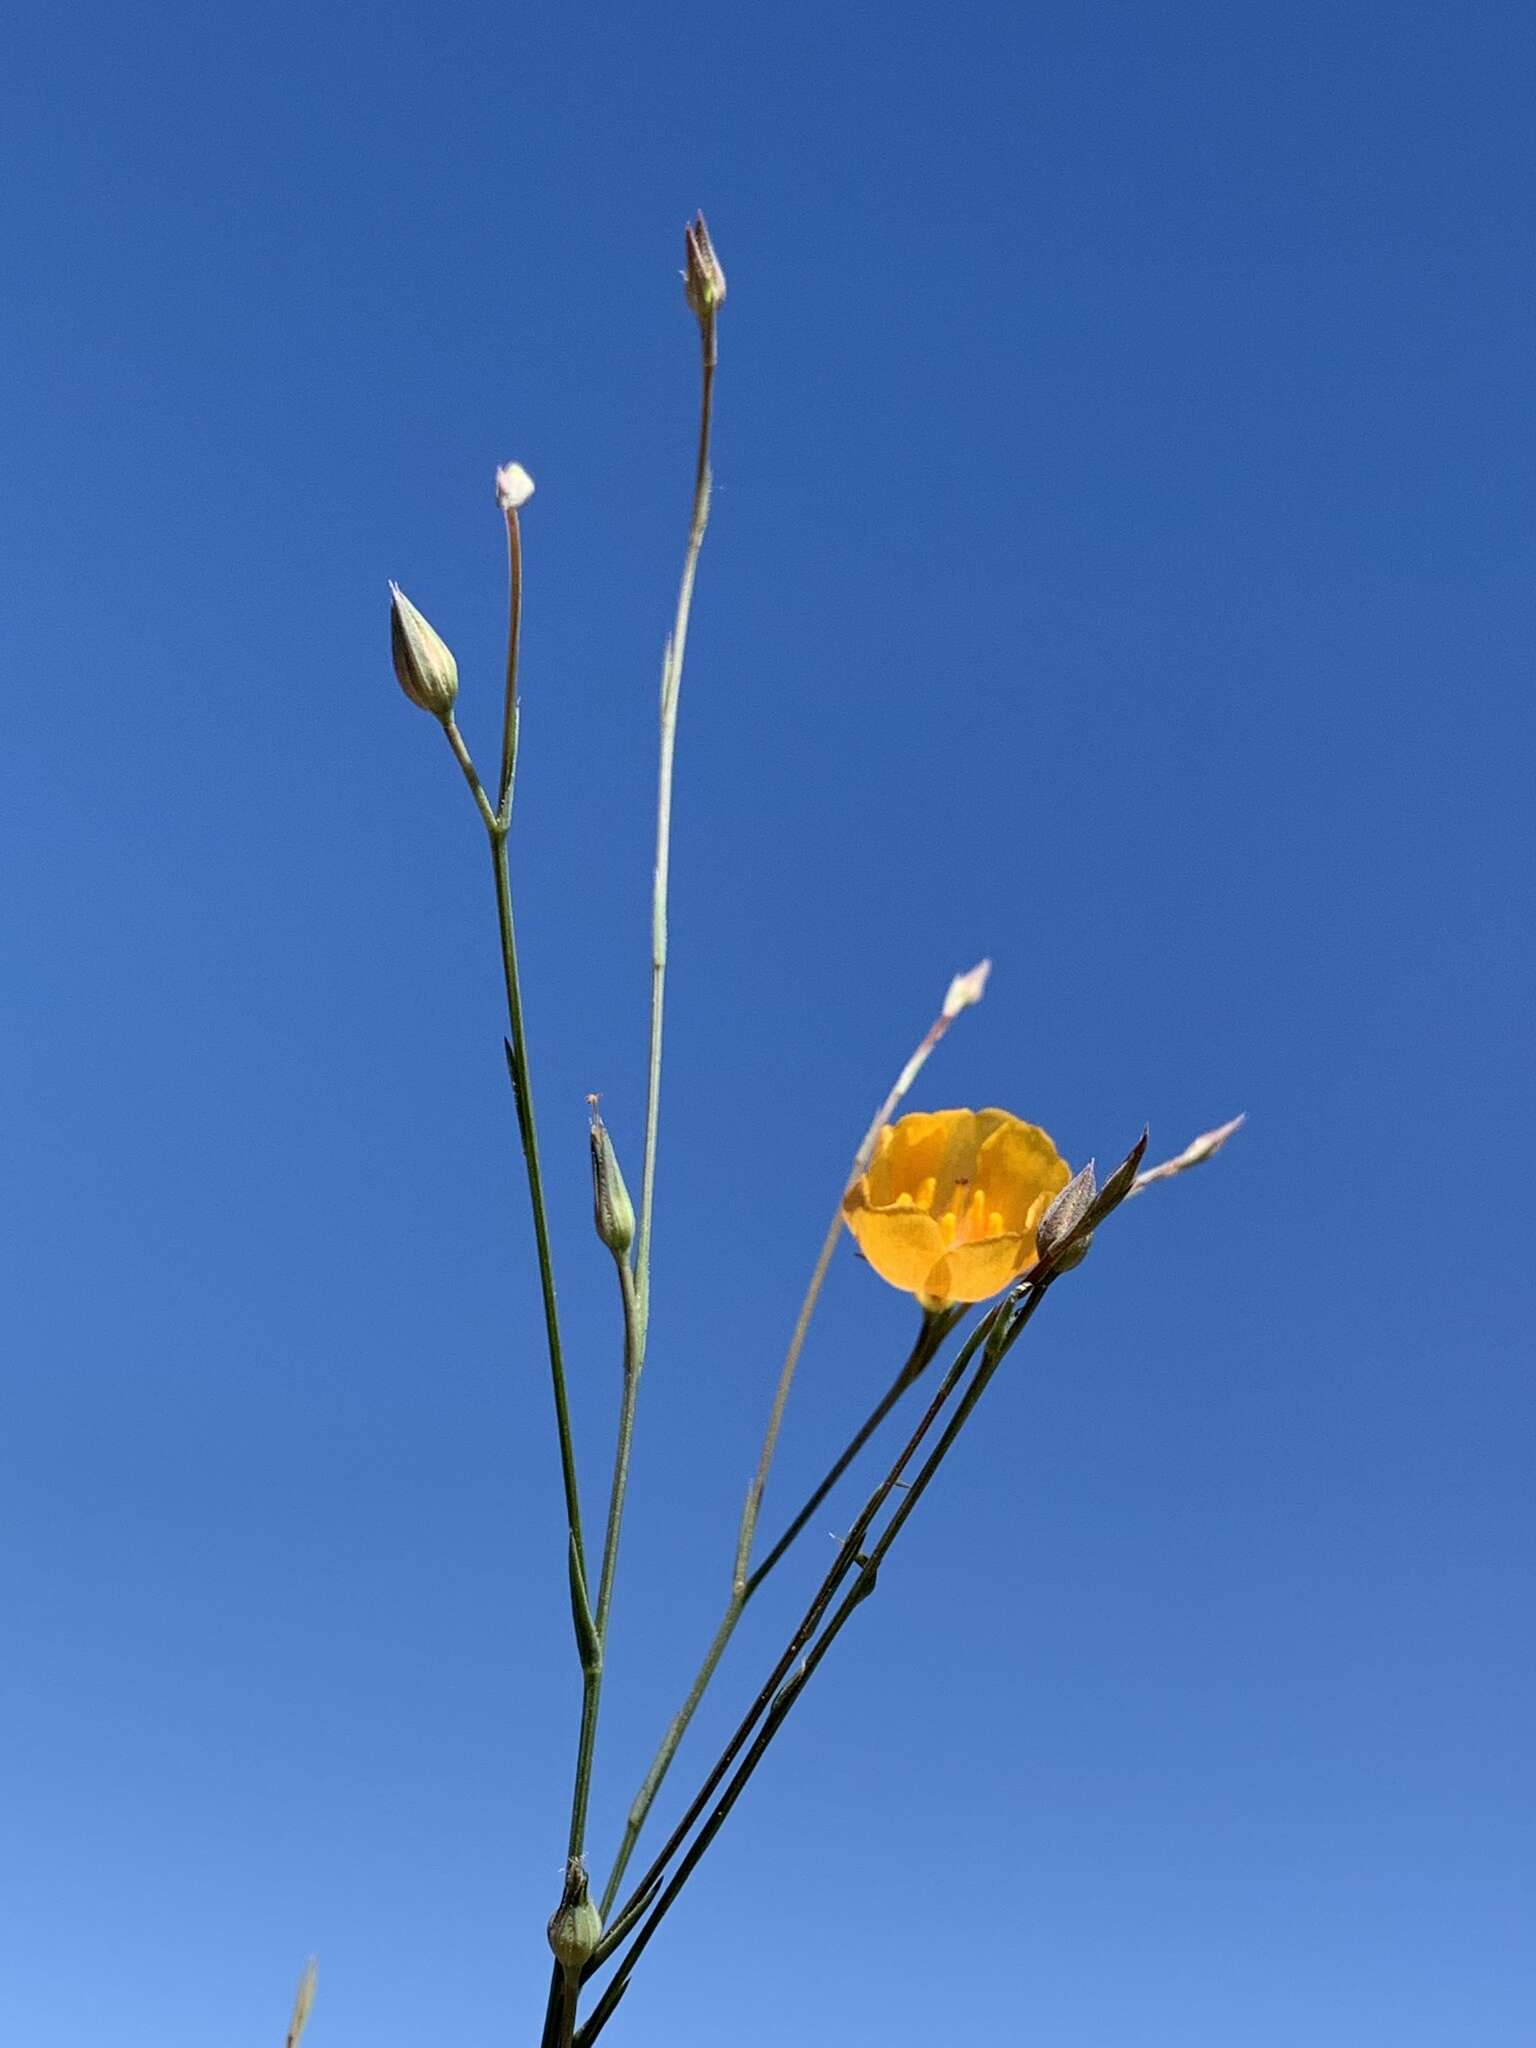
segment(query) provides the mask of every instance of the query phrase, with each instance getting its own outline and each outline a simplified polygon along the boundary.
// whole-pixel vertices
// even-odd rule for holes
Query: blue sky
[[[695,343],[676,280],[683,220],[704,205],[728,267],[714,505],[683,702],[656,1306],[595,1799],[597,1862],[720,1608],[736,1514],[797,1296],[852,1143],[953,971],[991,953],[994,985],[924,1074],[917,1105],[1001,1102],[1103,1160],[1150,1120],[1157,1155],[1240,1108],[1250,1127],[1219,1163],[1126,1211],[1037,1323],[634,1983],[613,2043],[1050,2041],[1053,2048],[1514,2048],[1533,2011],[1531,1113],[1532,20],[1519,6],[821,9],[276,5],[36,10],[12,23],[3,192],[5,772],[5,1364],[0,2031],[35,2048],[277,2042],[299,1963],[321,1954],[314,2048],[532,2041],[563,1840],[575,1700],[558,1496],[480,837],[445,750],[389,674],[384,581],[395,575],[457,648],[470,744],[493,755],[503,596],[494,464],[533,471],[517,866],[531,1034],[592,1516],[618,1388],[612,1275],[590,1236],[582,1097],[599,1088],[624,1158],[639,1156],[656,675],[685,523]],[[810,1343],[766,1520],[786,1512],[885,1381],[910,1336],[908,1307],[843,1252]],[[853,1510],[840,1499],[746,1627],[680,1780],[696,1775]]]

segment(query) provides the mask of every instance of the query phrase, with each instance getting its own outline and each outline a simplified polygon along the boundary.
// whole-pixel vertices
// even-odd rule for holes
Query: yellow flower
[[[846,1191],[842,1213],[869,1264],[890,1284],[916,1294],[926,1309],[987,1299],[1021,1276],[1036,1262],[1035,1225],[1053,1198],[1070,1181],[1070,1170],[1044,1131],[997,1108],[976,1112],[964,1109],[909,1115],[882,1130],[866,1173]]]

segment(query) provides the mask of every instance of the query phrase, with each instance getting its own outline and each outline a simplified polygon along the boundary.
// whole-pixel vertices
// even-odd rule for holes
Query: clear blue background
[[[597,1862],[723,1599],[735,1517],[795,1301],[853,1141],[955,968],[995,955],[994,989],[924,1075],[918,1104],[1003,1102],[1103,1160],[1151,1120],[1155,1155],[1240,1108],[1251,1124],[1222,1162],[1133,1206],[1035,1328],[637,1979],[613,2043],[1049,2041],[1053,2048],[1506,2048],[1536,2026],[1530,1127],[1535,25],[1525,6],[826,7],[274,5],[33,8],[11,22],[3,174],[5,1216],[0,2032],[33,2048],[276,2044],[303,1955],[322,1956],[313,2048],[531,2042],[564,1832],[575,1694],[545,1372],[509,1102],[484,846],[445,749],[389,674],[384,579],[397,576],[458,649],[470,744],[494,756],[504,573],[491,470],[513,456],[534,472],[517,881],[562,1290],[595,1518],[618,1384],[612,1275],[589,1233],[582,1096],[598,1088],[630,1164],[640,1148],[655,681],[686,516],[696,343],[677,285],[683,219],[705,206],[728,268],[715,500],[683,707],[657,1292],[593,1826]],[[891,1372],[911,1313],[845,1252],[811,1341],[766,1519],[780,1518]],[[853,1509],[839,1501],[746,1631],[674,1789],[694,1777]]]

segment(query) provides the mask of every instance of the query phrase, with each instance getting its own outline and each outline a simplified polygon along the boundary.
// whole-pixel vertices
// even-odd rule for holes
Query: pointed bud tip
[[[713,246],[704,215],[699,211],[685,229],[685,268],[683,273],[687,303],[702,324],[713,318],[725,301],[727,291],[725,273]]]
[[[942,1012],[945,1020],[952,1020],[966,1008],[980,1002],[985,992],[992,965],[990,959],[984,959],[968,971],[953,977],[945,997]]]

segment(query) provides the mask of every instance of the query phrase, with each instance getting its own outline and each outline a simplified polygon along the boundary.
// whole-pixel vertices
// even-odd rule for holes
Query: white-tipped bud
[[[946,1021],[951,1021],[965,1009],[978,1003],[982,999],[991,969],[990,959],[984,959],[969,971],[955,976],[950,983],[943,1005],[942,1014]]]
[[[519,463],[511,462],[498,468],[495,477],[497,501],[503,513],[519,510],[533,495],[535,487],[533,479]]]
[[[1179,1155],[1137,1175],[1132,1192],[1136,1192],[1152,1184],[1181,1174],[1213,1157],[1241,1127],[1245,1120],[1244,1114],[1195,1138]]]
[[[454,655],[422,614],[414,607],[397,585],[391,582],[391,640],[394,669],[404,694],[415,706],[444,721],[452,710],[458,693],[458,672]]]

